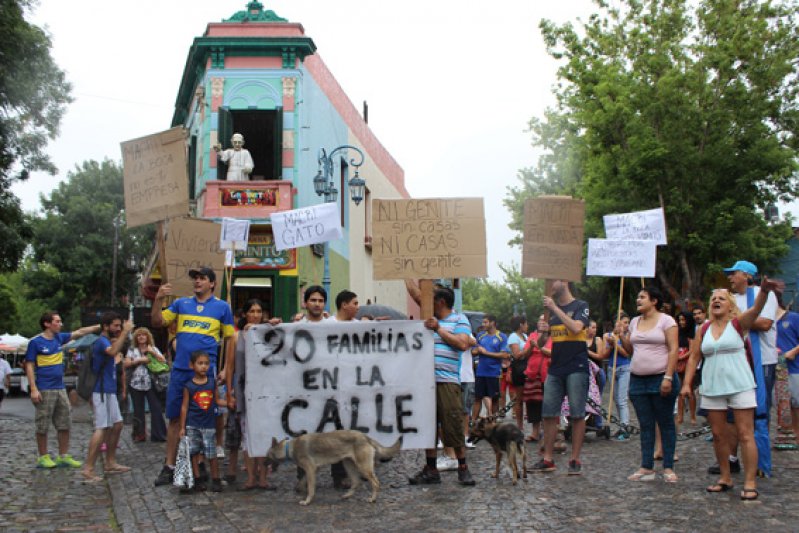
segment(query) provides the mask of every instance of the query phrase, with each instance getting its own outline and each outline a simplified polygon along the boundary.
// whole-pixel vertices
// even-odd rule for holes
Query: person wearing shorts
[[[451,289],[442,288],[435,291],[433,298],[434,317],[425,320],[424,325],[433,332],[434,344],[434,358],[436,389],[436,421],[441,430],[441,439],[444,446],[453,448],[458,461],[458,478],[461,485],[470,486],[476,485],[466,465],[465,444],[463,429],[463,407],[460,383],[460,363],[461,353],[469,347],[469,338],[471,331],[468,319],[463,315],[453,311],[454,293]],[[421,471],[409,479],[410,485],[435,484],[442,482],[437,466],[437,451],[434,447],[425,450],[426,463]]]
[[[152,307],[152,326],[157,328],[177,323],[176,338],[176,355],[171,372],[166,401],[166,416],[169,420],[167,431],[167,442],[164,465],[155,482],[156,486],[172,484],[180,428],[179,421],[183,398],[183,392],[187,383],[193,378],[194,373],[190,366],[190,355],[196,351],[204,351],[210,357],[209,377],[216,383],[217,354],[221,340],[234,336],[233,315],[229,304],[213,295],[216,282],[216,272],[208,267],[189,270],[189,276],[193,281],[194,296],[190,298],[179,298],[166,308],[162,310],[163,300],[173,292],[170,283],[160,286]]]
[[[589,371],[586,332],[590,323],[588,304],[573,297],[568,280],[555,280],[552,284],[552,297],[544,296],[543,305],[550,313],[549,323],[541,321],[538,326],[539,334],[537,341],[539,348],[544,347],[551,337],[552,343],[550,364],[544,387],[542,414],[544,421],[544,454],[542,459],[531,468],[536,472],[553,472],[556,468],[553,459],[553,452],[561,406],[564,396],[568,398],[570,418],[572,430],[572,449],[568,469],[568,475],[580,475],[582,470],[580,454],[585,432],[585,412],[589,382]]]
[[[128,334],[132,329],[133,325],[131,321],[126,321],[123,327],[121,318],[116,312],[107,312],[101,318],[101,334],[92,347],[92,369],[97,378],[92,396],[92,400],[95,430],[89,441],[87,458],[83,470],[84,483],[94,483],[102,480],[95,472],[95,465],[102,443],[106,443],[104,470],[105,476],[129,471],[130,467],[119,464],[116,460],[117,445],[123,428],[123,420],[119,407],[117,392],[117,374],[116,365],[122,358],[121,354]]]
[[[46,311],[40,318],[39,323],[43,332],[30,340],[26,352],[26,373],[30,386],[30,397],[35,407],[35,427],[38,452],[37,468],[53,468],[57,466],[79,467],[83,464],[68,454],[71,424],[71,408],[64,382],[65,361],[62,346],[70,341],[99,330],[99,325],[81,328],[73,332],[62,332],[62,320],[58,312]],[[47,449],[47,433],[51,423],[56,428],[59,454],[54,461]]]
[[[471,418],[476,419],[480,416],[481,406],[485,404],[487,417],[496,413],[497,401],[500,397],[500,385],[503,363],[507,361],[509,356],[507,342],[507,335],[497,330],[496,323],[496,316],[486,314],[482,321],[483,331],[477,337],[477,344],[472,350],[472,355],[479,357],[475,374],[475,399]]]

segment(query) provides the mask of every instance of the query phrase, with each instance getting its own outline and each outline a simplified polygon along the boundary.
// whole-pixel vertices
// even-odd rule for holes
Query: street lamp
[[[314,190],[317,195],[323,198],[326,203],[336,203],[338,198],[338,192],[333,181],[334,162],[333,157],[337,152],[350,149],[354,151],[360,156],[358,160],[354,158],[350,159],[349,164],[355,168],[355,174],[348,182],[351,198],[357,207],[364,198],[365,186],[365,180],[360,178],[358,169],[364,163],[364,153],[356,147],[349,145],[341,145],[334,149],[328,154],[324,148],[320,149],[318,157],[319,170],[313,180]],[[328,295],[325,304],[325,310],[330,311],[330,287],[331,283],[329,259],[329,242],[324,242],[324,270],[322,283],[325,290]]]
[[[117,260],[119,244],[119,230],[124,218],[124,209],[114,216],[113,223],[114,228],[113,247],[112,266],[111,289],[111,297],[110,306],[114,306],[116,301],[116,291],[117,269]]]

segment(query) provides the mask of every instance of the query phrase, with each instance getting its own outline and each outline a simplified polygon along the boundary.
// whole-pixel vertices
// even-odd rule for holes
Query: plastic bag
[[[173,485],[180,487],[185,487],[191,489],[194,485],[194,481],[191,462],[189,437],[187,436],[180,439],[175,468],[174,472]]]

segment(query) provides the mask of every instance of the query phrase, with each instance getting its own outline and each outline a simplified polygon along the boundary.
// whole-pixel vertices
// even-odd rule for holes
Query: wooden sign
[[[126,221],[129,228],[166,220],[172,218],[189,215],[189,199],[185,131],[180,126],[160,133],[121,143],[124,170],[123,174]]]
[[[542,196],[525,201],[522,276],[541,279],[563,279],[573,281],[581,281],[585,207],[583,201],[564,196]]]
[[[374,200],[372,210],[373,245],[372,249],[374,280],[402,279],[425,279],[475,277],[485,277],[487,273],[484,205],[482,198],[435,198],[431,199]]]
[[[205,266],[212,268],[217,275],[215,291],[216,296],[220,296],[224,271],[225,253],[220,247],[220,225],[214,222],[196,219],[183,218],[170,221],[165,242],[165,248],[167,279],[172,286],[174,296],[188,296],[193,294],[193,284],[188,275],[189,270]]]

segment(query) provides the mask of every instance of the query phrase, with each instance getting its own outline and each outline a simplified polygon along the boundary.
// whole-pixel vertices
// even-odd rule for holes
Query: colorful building
[[[372,279],[370,208],[372,198],[408,198],[403,170],[375,136],[317,53],[314,41],[304,33],[303,25],[285,20],[256,1],[250,1],[244,10],[221,22],[208,24],[205,34],[196,38],[190,48],[178,94],[172,126],[183,126],[189,133],[189,162],[190,198],[197,217],[212,219],[230,217],[251,219],[252,223],[248,251],[238,253],[232,284],[232,303],[235,310],[250,297],[261,297],[272,314],[287,320],[299,309],[304,287],[322,283],[323,271],[322,245],[281,252],[274,249],[269,214],[317,204],[323,201],[314,191],[313,180],[318,170],[318,152],[323,148],[329,153],[341,144],[358,147],[365,156],[359,175],[366,180],[365,200],[356,206],[350,199],[348,184],[352,173],[348,162],[357,155],[350,149],[335,153],[334,177],[344,237],[330,243],[331,302],[342,288],[354,290],[362,304],[368,301],[391,306],[404,311],[408,304],[403,282],[379,282]],[[232,133],[241,133],[255,163],[248,181],[226,181],[226,172],[213,147],[229,148]]]

